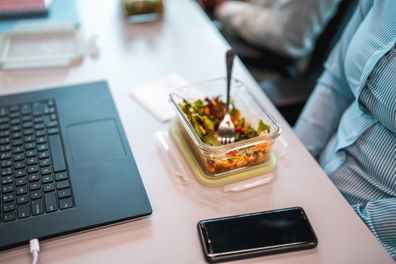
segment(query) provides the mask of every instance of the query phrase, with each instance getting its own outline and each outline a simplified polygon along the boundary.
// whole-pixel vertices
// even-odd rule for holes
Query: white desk
[[[205,263],[196,229],[197,220],[202,219],[293,206],[302,206],[306,211],[319,239],[319,246],[313,250],[249,259],[247,263],[393,263],[392,260],[293,134],[290,128],[277,112],[264,95],[260,93],[256,83],[238,61],[235,66],[234,74],[253,89],[260,101],[272,112],[283,128],[283,135],[289,143],[288,152],[279,162],[275,181],[270,184],[240,193],[226,194],[218,190],[204,188],[194,181],[186,187],[172,177],[154,139],[155,131],[167,129],[167,125],[159,122],[128,97],[128,90],[174,72],[193,82],[224,76],[224,52],[228,46],[192,1],[182,0],[166,0],[166,13],[163,21],[150,24],[132,25],[125,23],[120,8],[120,1],[78,1],[82,28],[86,33],[99,35],[100,56],[96,59],[86,57],[82,64],[68,68],[0,72],[0,94],[6,94],[46,87],[77,83],[100,79],[108,80],[127,135],[153,208],[153,214],[149,218],[116,226],[41,243],[40,263]],[[30,255],[26,247],[0,253],[0,263],[31,263]]]

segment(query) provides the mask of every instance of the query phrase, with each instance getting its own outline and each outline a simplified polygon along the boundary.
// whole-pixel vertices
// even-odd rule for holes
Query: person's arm
[[[337,10],[338,3],[342,0],[280,0],[276,1],[271,1],[271,5],[263,3],[260,5],[247,2],[233,1],[225,2],[217,8],[215,14],[226,32],[231,32],[236,34],[249,43],[257,46],[266,48],[287,56],[298,58],[308,55],[312,51],[317,37]]]
[[[393,48],[384,56],[379,68],[374,70],[375,77],[367,81],[368,84],[363,88],[359,98],[360,107],[367,113],[373,116],[378,120],[388,129],[394,133],[396,133],[396,42]],[[380,74],[376,74],[376,70],[381,71]]]
[[[338,126],[341,117],[346,108],[350,105],[354,98],[347,84],[344,67],[344,60],[349,43],[351,39],[367,12],[367,10],[360,3],[343,33],[341,38],[331,53],[325,64],[325,69],[316,86],[312,94],[306,104],[296,123],[294,130],[299,138],[314,157],[318,157],[321,152],[328,142],[330,138],[335,132]]]
[[[360,217],[365,223],[377,239],[381,241],[381,242],[385,248],[396,261],[396,239],[395,235],[396,225],[396,198],[386,198],[388,199],[383,199],[371,201],[365,204],[361,204],[355,205],[353,207]]]

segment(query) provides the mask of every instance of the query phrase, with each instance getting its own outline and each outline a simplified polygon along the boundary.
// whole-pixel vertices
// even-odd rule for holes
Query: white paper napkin
[[[175,114],[171,104],[169,100],[169,95],[174,89],[189,84],[182,77],[176,74],[170,74],[158,80],[144,85],[136,88],[130,91],[130,96],[143,106],[147,110],[162,122],[166,122],[172,118]]]

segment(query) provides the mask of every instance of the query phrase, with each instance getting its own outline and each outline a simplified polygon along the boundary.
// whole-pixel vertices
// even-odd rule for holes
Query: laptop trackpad
[[[82,166],[104,161],[117,159],[125,157],[126,153],[123,145],[115,122],[111,119],[102,120],[94,121],[82,124],[74,124],[67,127],[67,132],[72,152],[74,165],[78,166]]]

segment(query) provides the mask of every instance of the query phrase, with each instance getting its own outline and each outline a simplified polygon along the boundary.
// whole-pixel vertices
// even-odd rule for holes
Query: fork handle
[[[229,111],[230,95],[231,77],[233,65],[233,62],[235,55],[234,51],[231,49],[226,52],[226,61],[227,79],[227,85],[226,104],[226,109],[228,113]]]

